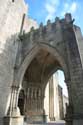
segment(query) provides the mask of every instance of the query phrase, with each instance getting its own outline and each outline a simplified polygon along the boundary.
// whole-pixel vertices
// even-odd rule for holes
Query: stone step
[[[24,123],[24,125],[47,125],[47,123],[31,123],[33,124],[29,123]]]
[[[55,122],[42,123],[32,123],[34,124],[28,123],[23,124],[25,125],[65,125],[65,121],[57,121]]]

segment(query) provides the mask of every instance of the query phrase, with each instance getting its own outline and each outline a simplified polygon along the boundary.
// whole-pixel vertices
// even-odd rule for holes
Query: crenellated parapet
[[[32,27],[29,33],[24,33],[21,37],[20,35],[21,39],[22,47],[22,52],[23,56],[26,56],[27,54],[35,45],[46,44],[53,47],[57,48],[57,50],[59,50],[62,55],[62,56],[66,56],[64,55],[66,47],[65,41],[67,41],[68,37],[72,37],[70,35],[70,30],[74,29],[73,28],[73,21],[71,16],[72,15],[68,13],[66,14],[64,19],[59,19],[59,17],[57,17],[55,18],[55,22],[50,22],[52,21],[48,20],[46,25],[43,25],[43,23],[40,24],[38,29],[34,29],[34,27]],[[65,32],[67,31],[67,33]],[[66,36],[65,34],[66,33]]]

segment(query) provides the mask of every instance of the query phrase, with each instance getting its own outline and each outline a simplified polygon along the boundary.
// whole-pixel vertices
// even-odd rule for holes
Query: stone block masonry
[[[16,1],[8,0],[0,0],[0,125],[2,125],[2,119],[7,113],[8,108],[9,106],[11,89],[10,89],[13,82],[14,68],[15,61],[18,47],[18,43],[19,42],[15,41],[15,37],[16,39],[18,35],[14,35],[17,34],[21,31],[20,30],[23,16],[24,12],[27,16],[28,10],[28,5],[25,4],[24,0],[14,0]],[[25,28],[27,29],[24,29],[29,31],[29,29],[33,24],[36,28],[37,24],[34,20],[30,19],[29,22],[27,17],[26,15],[26,20],[27,22],[24,28]],[[28,25],[30,24],[29,28],[28,28],[27,23]],[[27,25],[27,28],[26,27]]]

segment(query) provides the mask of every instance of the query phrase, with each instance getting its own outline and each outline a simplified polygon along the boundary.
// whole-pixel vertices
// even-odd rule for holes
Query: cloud
[[[77,2],[73,1],[75,2],[69,3],[65,3],[63,8],[64,8],[61,13],[61,16],[65,16],[63,15],[68,12],[72,14],[74,14],[77,10]]]
[[[62,17],[66,14],[64,13],[68,13],[68,12],[72,14],[75,14],[77,10],[78,4],[76,1],[71,2],[73,1],[70,0],[65,0],[65,2],[62,1],[62,4],[61,1],[62,0],[46,0],[45,3],[45,8],[46,16],[45,21],[46,23],[48,19],[49,19],[53,20],[56,14],[57,16],[57,14],[60,15]]]
[[[53,19],[54,16],[57,10],[57,8],[59,4],[59,1],[61,0],[46,0],[45,7],[45,11],[46,9],[47,15],[45,21],[47,21],[49,19]]]
[[[70,9],[70,12],[75,13],[77,9],[77,3],[75,2],[73,2]]]

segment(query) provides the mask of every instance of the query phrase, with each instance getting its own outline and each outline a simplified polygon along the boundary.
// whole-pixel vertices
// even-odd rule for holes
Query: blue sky
[[[83,0],[25,0],[26,4],[27,2],[29,6],[29,11],[28,16],[32,17],[34,19],[38,22],[38,24],[42,22],[45,24],[48,19],[51,19],[53,22],[56,16],[57,16],[61,18],[63,18],[66,12],[70,12],[72,15],[74,19],[75,17],[75,24],[81,27],[81,29],[83,34],[83,6],[82,8],[83,4]]]

